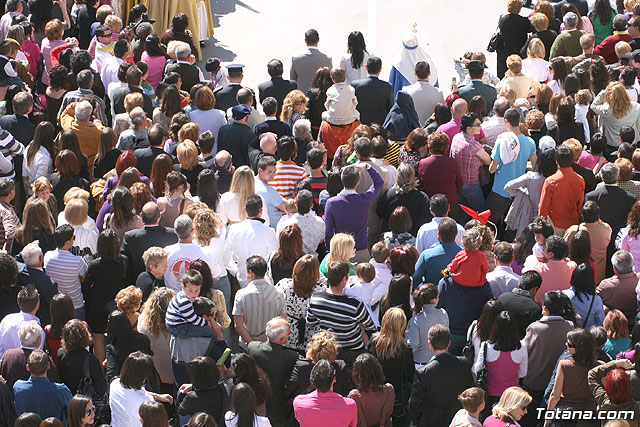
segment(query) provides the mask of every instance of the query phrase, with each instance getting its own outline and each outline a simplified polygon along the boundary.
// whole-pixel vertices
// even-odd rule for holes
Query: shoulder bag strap
[[[487,341],[484,341],[483,344],[483,366],[486,370],[487,364],[486,360],[487,358],[487,354],[488,348]]]
[[[596,295],[592,295],[592,298],[589,309],[585,318],[583,322],[583,328],[585,328],[590,314],[591,313],[594,302]]]
[[[86,380],[92,381],[90,373],[89,359],[90,355],[89,352],[84,359],[83,368],[83,377],[82,381],[88,381]]]
[[[182,198],[182,199],[179,206],[179,213],[182,214],[184,209],[184,204],[185,206],[186,199]]]

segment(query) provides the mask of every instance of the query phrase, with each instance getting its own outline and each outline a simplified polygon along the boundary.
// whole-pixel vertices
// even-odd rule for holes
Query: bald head
[[[510,104],[507,98],[500,96],[502,97],[498,97],[494,103],[494,110],[497,116],[500,117],[504,117],[506,110],[510,108]]]
[[[242,88],[237,91],[236,99],[239,104],[250,105],[252,104],[253,96],[253,94],[251,90],[247,88]]]
[[[270,154],[275,155],[277,148],[277,135],[270,132],[265,132],[260,137],[260,149],[264,152]]]
[[[156,147],[163,145],[165,132],[161,125],[155,124],[148,130],[148,137],[150,145]]]
[[[232,165],[232,161],[231,156],[229,152],[225,150],[220,150],[214,158],[214,162],[217,169],[224,171],[229,171]]]
[[[147,202],[143,207],[141,213],[142,220],[145,225],[157,225],[159,222],[161,214],[159,208],[155,202]]]
[[[468,105],[467,103],[464,99],[460,98],[456,100],[455,100],[451,108],[452,116],[452,118],[456,120],[460,120],[464,114],[466,114],[468,110]]]

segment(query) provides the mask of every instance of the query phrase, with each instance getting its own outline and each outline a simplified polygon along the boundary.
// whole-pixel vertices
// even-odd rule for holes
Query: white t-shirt
[[[116,378],[110,383],[109,402],[112,414],[111,427],[142,427],[139,415],[139,408],[141,404],[147,401],[151,401],[151,397],[148,396],[145,389],[136,390],[123,387],[120,382],[120,378]]]
[[[547,81],[550,77],[549,70],[549,62],[541,58],[527,58],[522,61],[522,73],[533,78],[534,79],[539,82],[543,82]]]
[[[164,281],[166,287],[180,293],[182,287],[182,278],[189,269],[191,262],[199,258],[205,259],[202,249],[194,243],[179,243],[164,247],[168,254],[167,261],[168,268],[164,276]]]
[[[225,423],[226,427],[236,427],[238,424],[238,417],[232,411],[228,411],[225,416]],[[256,415],[254,419],[253,427],[271,427],[271,424],[268,418]]]
[[[227,275],[226,266],[231,262],[231,253],[229,252],[225,253],[224,247],[226,232],[226,227],[222,227],[217,230],[219,235],[218,237],[212,238],[207,246],[201,246],[197,241],[196,244],[201,247],[201,249],[204,255],[204,259],[210,267],[212,276],[213,278],[218,277],[222,277]]]

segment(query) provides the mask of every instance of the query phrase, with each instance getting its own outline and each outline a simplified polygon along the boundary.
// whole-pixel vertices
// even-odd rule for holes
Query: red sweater
[[[478,250],[472,251],[462,250],[456,255],[447,268],[453,280],[463,286],[474,287],[478,287],[483,286],[486,282],[486,275],[489,270],[489,265],[484,253]]]
[[[611,64],[616,63],[618,59],[615,53],[615,45],[620,41],[630,42],[633,38],[626,32],[622,33],[614,32],[614,34],[606,37],[599,45],[594,48],[594,53],[603,57],[607,64]]]

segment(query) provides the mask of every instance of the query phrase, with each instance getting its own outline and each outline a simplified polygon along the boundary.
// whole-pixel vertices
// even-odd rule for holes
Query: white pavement
[[[283,61],[287,79],[292,55],[304,49],[304,32],[311,27],[317,29],[320,35],[319,48],[333,58],[333,64],[337,65],[341,56],[347,53],[347,35],[354,30],[363,31],[368,51],[380,57],[383,63],[382,78],[387,80],[391,66],[400,52],[402,37],[412,30],[413,24],[417,23],[419,43],[430,55],[437,66],[440,84],[446,95],[450,92],[451,78],[456,74],[453,65],[453,58],[459,58],[466,51],[483,51],[487,56],[489,68],[495,72],[495,54],[489,54],[485,49],[501,14],[506,12],[506,1],[449,0],[288,0],[211,0],[215,31],[214,37],[208,41],[203,49],[204,58],[217,57],[227,62],[231,61],[245,64],[243,85],[257,90],[258,83],[268,80],[266,65],[270,59],[277,58]],[[529,12],[523,9],[522,14]]]

